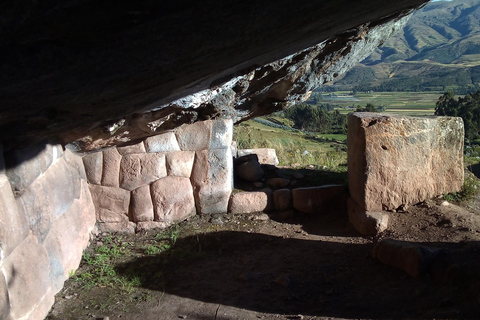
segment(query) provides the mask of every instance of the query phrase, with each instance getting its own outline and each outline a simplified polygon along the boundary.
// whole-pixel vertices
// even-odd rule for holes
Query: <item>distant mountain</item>
[[[432,2],[414,14],[402,31],[385,42],[383,46],[379,48],[360,64],[334,83],[335,86],[342,86],[350,88],[356,87],[360,90],[368,89],[387,90],[444,90],[448,88],[466,89],[480,87],[480,0],[455,0]]]

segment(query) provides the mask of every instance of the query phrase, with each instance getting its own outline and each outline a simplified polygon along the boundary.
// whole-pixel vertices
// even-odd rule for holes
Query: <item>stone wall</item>
[[[453,117],[420,118],[372,113],[354,113],[349,116],[348,129],[348,173],[350,194],[349,209],[350,219],[362,233],[372,233],[386,226],[385,216],[381,211],[394,211],[448,192],[457,192],[461,190],[464,178],[463,157],[464,125],[461,118]]]
[[[0,146],[0,288],[0,319],[43,319],[47,314],[54,301],[54,296],[62,287],[69,274],[77,269],[81,259],[83,249],[88,245],[89,235],[95,224],[95,211],[86,180],[86,176],[81,158],[60,146],[42,143],[23,150],[10,150],[4,153]]]
[[[231,150],[233,127],[232,120],[208,120],[189,125],[183,125],[175,130],[151,137],[132,145],[121,147],[115,147],[87,154],[83,158],[93,200],[95,204],[99,230],[133,232],[137,230],[167,226],[176,221],[180,221],[194,214],[206,214],[227,212],[229,198],[232,190],[233,163]]]

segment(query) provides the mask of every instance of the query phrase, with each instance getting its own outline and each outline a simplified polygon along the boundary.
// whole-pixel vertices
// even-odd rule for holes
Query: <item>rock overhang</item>
[[[366,56],[393,32],[401,28],[410,12],[428,1],[422,0],[406,0],[394,2],[381,0],[355,1],[283,1],[272,2],[210,1],[200,3],[183,1],[167,6],[147,1],[138,1],[134,4],[122,5],[108,1],[98,5],[90,1],[68,1],[61,4],[52,2],[40,6],[33,3],[17,11],[12,2],[3,3],[7,9],[1,24],[0,35],[3,41],[1,85],[2,106],[0,112],[0,140],[6,145],[27,145],[46,138],[55,138],[64,143],[75,141],[78,150],[89,150],[111,145],[120,145],[174,128],[182,124],[213,118],[232,118],[239,121],[275,111],[307,97],[311,89],[336,77]]]

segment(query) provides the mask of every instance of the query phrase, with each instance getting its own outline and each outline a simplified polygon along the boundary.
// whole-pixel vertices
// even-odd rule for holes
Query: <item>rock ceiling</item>
[[[346,71],[365,57],[394,32],[402,27],[410,14],[427,0],[304,1],[292,0],[258,1],[248,0],[168,1],[139,0],[126,4],[111,0],[22,1],[6,0],[0,4],[0,34],[2,46],[0,53],[0,140],[6,149],[16,146],[25,146],[44,139],[54,139],[64,143],[72,143],[80,150],[91,150],[110,145],[125,144],[188,123],[211,118],[233,118],[236,122],[285,108],[308,97],[310,91]]]

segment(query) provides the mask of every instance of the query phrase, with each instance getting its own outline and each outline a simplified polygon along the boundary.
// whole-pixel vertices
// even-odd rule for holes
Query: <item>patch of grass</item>
[[[461,202],[470,200],[479,193],[480,189],[480,179],[476,178],[474,174],[467,170],[465,173],[465,177],[463,185],[461,191],[456,193],[449,193],[444,195],[444,199],[450,202]]]

